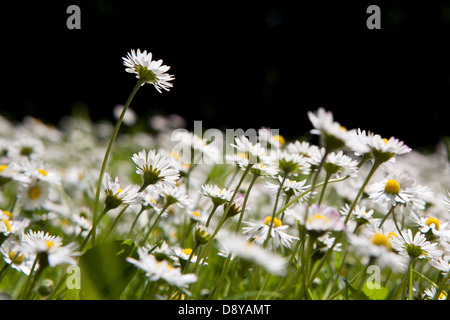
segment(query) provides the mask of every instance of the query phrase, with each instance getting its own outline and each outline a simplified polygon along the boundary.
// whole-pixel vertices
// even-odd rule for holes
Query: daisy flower
[[[290,153],[286,151],[279,152],[278,158],[277,156],[274,161],[276,163],[275,167],[276,167],[285,175],[290,174],[297,175],[298,173],[307,174],[311,166],[307,158],[296,153]]]
[[[430,265],[437,269],[438,270],[443,273],[444,277],[445,275],[446,277],[450,270],[450,263],[445,259],[440,257],[438,258],[431,258],[430,261]]]
[[[275,176],[278,172],[278,171],[272,164],[264,162],[250,163],[248,159],[246,157],[237,164],[244,170],[251,164],[252,164],[250,171],[253,175],[260,176]]]
[[[144,149],[138,153],[133,154],[132,159],[137,166],[136,173],[143,177],[143,184],[139,191],[143,190],[150,185],[156,185],[154,184],[164,185],[168,185],[175,186],[176,182],[179,178],[179,172],[171,167],[171,161],[167,158],[158,153],[154,150],[149,150],[148,155]]]
[[[425,295],[427,300],[435,299],[433,298],[435,297],[437,292],[436,288],[432,286],[432,287],[425,289],[424,292]],[[441,291],[441,292],[439,296],[438,300],[447,300],[447,294],[445,291]]]
[[[48,182],[40,180],[34,178],[27,183],[23,183],[19,185],[17,192],[18,200],[20,202],[24,209],[29,211],[39,209],[47,202],[50,191],[50,185]]]
[[[35,159],[40,157],[45,153],[45,148],[43,142],[39,139],[33,137],[28,135],[23,135],[14,142],[9,149],[7,154],[9,158],[16,161],[22,159]]]
[[[267,270],[268,272],[279,275],[286,269],[287,262],[284,258],[268,250],[257,244],[248,241],[237,234],[223,230],[217,235],[221,248],[220,255],[226,257],[230,255],[260,266]]]
[[[249,222],[243,221],[243,223],[248,226],[243,228],[243,233],[248,235],[248,240],[254,239],[257,244],[262,244],[266,241],[269,236],[272,241],[273,245],[277,248],[281,246],[282,250],[285,248],[291,249],[292,242],[299,239],[298,237],[292,236],[284,232],[290,227],[287,225],[282,225],[282,223],[279,219],[275,218],[273,219],[272,228],[269,227],[272,221],[272,216],[267,216],[264,221],[264,223],[259,223]],[[269,228],[270,230],[270,237],[269,234]]]
[[[0,222],[0,233],[3,233],[3,235],[7,236],[11,235],[9,234],[21,235],[26,227],[28,227],[30,220],[26,218],[19,220],[1,219]]]
[[[167,90],[168,92],[173,85],[169,82],[175,79],[173,76],[166,73],[171,67],[162,64],[163,61],[161,60],[156,61],[152,60],[152,53],[145,50],[142,53],[139,48],[137,51],[131,50],[126,56],[122,58],[124,62],[123,63],[126,68],[126,72],[136,74],[136,77],[140,79],[146,83],[153,84],[157,91],[161,93],[161,89]]]
[[[327,156],[324,162],[323,167],[329,176],[335,175],[340,176],[341,174],[345,176],[351,176],[353,177],[357,175],[358,169],[358,162],[347,156],[343,154],[343,151],[339,151],[338,153],[330,152]],[[311,159],[312,163],[318,166],[322,160],[322,155],[319,159],[317,152],[316,155]]]
[[[408,257],[412,259],[417,258],[422,259],[430,257],[440,257],[443,253],[435,247],[437,247],[437,243],[431,243],[427,241],[425,235],[418,231],[413,238],[412,232],[409,228],[406,233],[403,230],[401,236],[393,237],[392,242],[392,248],[400,253],[398,254]]]
[[[405,174],[398,174],[391,177],[386,178],[379,182],[374,183],[366,188],[370,199],[377,203],[379,202],[387,204],[388,209],[395,205],[399,204],[407,204],[414,200],[414,189],[415,183],[412,178]]]
[[[203,193],[202,191],[203,196],[209,197],[212,201],[215,206],[219,206],[226,202],[230,201],[233,194],[233,191],[225,188],[221,189],[216,185],[203,185],[202,187]]]
[[[161,185],[156,188],[156,190],[160,195],[161,197],[165,198],[166,204],[166,205],[170,205],[175,204],[179,207],[182,208],[191,208],[192,204],[192,202],[187,196],[185,188],[181,186],[179,187],[174,187],[165,185]]]
[[[317,204],[312,204],[309,209],[309,218],[304,223],[305,227],[310,235],[318,237],[323,235],[329,231],[339,231],[344,229],[344,225],[339,214],[336,209],[324,205],[320,206]]]
[[[297,140],[296,141],[287,145],[287,151],[294,154],[297,154],[306,158],[310,158],[315,154],[316,154],[319,149],[319,147],[315,145],[310,144],[310,143],[305,141],[301,142]]]
[[[412,149],[405,145],[404,142],[396,138],[392,137],[388,139],[384,138],[377,134],[373,135],[368,135],[366,139],[367,146],[369,147],[372,157],[377,161],[381,163],[388,161],[395,156],[411,152]]]
[[[283,179],[283,178],[284,177],[278,176],[279,184],[275,184],[268,182],[266,182],[266,186],[271,190],[273,195],[276,195],[280,186],[280,184],[284,181],[282,188],[283,193],[287,196],[289,196],[298,195],[311,187],[310,185],[306,185],[307,180],[297,181],[288,179]],[[306,196],[300,199],[300,200],[304,200]]]
[[[27,275],[29,275],[36,256],[29,250],[28,250],[21,245],[21,243],[14,239],[8,237],[3,243],[0,248],[0,252],[1,252],[6,263],[9,264],[13,268]]]
[[[373,217],[374,210],[370,209],[371,210],[367,210],[365,206],[356,205],[352,212],[351,211],[351,216],[357,224],[358,225],[364,225],[369,222],[372,221]],[[350,207],[347,203],[341,208],[340,212],[343,216],[347,216],[349,213]]]
[[[182,274],[181,269],[172,267],[167,260],[158,261],[153,255],[149,254],[143,249],[139,247],[137,250],[139,256],[138,260],[127,256],[126,260],[138,268],[143,270],[150,281],[154,281],[163,280],[169,284],[175,286],[179,288],[187,288],[189,284],[193,283],[197,281],[197,276],[194,274]]]
[[[261,162],[261,158],[267,156],[266,149],[259,143],[254,144],[250,142],[250,141],[246,136],[242,135],[235,138],[235,144],[230,144],[240,152],[246,154],[245,160],[247,160],[247,163],[252,163],[252,164],[256,163]]]
[[[429,232],[435,236],[442,237],[446,239],[450,237],[450,233],[449,224],[447,221],[442,221],[436,217],[430,216],[419,216],[416,214],[412,213],[411,218],[413,223],[418,226],[420,231],[425,234]]]
[[[113,181],[109,173],[105,172],[103,183],[106,195],[105,200],[105,207],[109,210],[114,209],[124,204],[139,204],[140,202],[138,187],[134,185],[129,185],[123,189],[121,188],[118,177]]]
[[[311,132],[313,134],[320,134],[322,142],[324,147],[329,151],[340,148],[345,146],[349,138],[348,131],[337,122],[333,118],[333,114],[323,108],[319,108],[316,113],[308,112],[308,117],[312,124],[314,128]]]
[[[65,246],[62,245],[62,240],[60,237],[51,235],[42,231],[35,232],[30,230],[30,231],[22,236],[21,240],[24,247],[28,249],[32,252],[37,255],[42,254],[47,257],[47,262],[49,266],[53,267],[57,265],[64,264],[70,264],[74,265],[76,262],[73,257],[81,254],[79,252],[75,251],[76,243],[71,243]]]
[[[396,239],[396,234],[388,231],[388,229],[377,228],[374,224],[370,224],[363,229],[359,235],[348,233],[347,237],[351,245],[349,249],[364,257],[363,264],[367,264],[372,260],[381,267],[387,267],[396,272],[402,272],[406,270],[408,261],[406,257],[398,254],[392,251],[392,242],[395,237]]]

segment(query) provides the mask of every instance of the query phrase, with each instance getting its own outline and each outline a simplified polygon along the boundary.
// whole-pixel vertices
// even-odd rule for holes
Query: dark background
[[[424,1],[404,4],[360,1],[350,4],[331,2],[315,2],[311,5],[300,2],[232,2],[114,1],[92,0],[88,1],[59,1],[54,3],[30,2],[2,4],[1,28],[3,77],[0,113],[17,120],[28,114],[56,124],[62,116],[69,115],[75,105],[86,105],[93,120],[112,119],[112,106],[125,102],[136,81],[134,76],[123,71],[122,58],[131,49],[146,49],[172,68],[169,73],[176,76],[171,91],[160,94],[151,86],[145,86],[138,93],[131,106],[142,118],[157,113],[182,115],[192,130],[193,120],[203,120],[203,128],[259,128],[263,126],[279,129],[281,134],[289,138],[297,138],[311,129],[306,113],[321,106],[334,112],[335,119],[348,128],[360,128],[373,131],[387,137],[396,136],[412,147],[432,146],[444,136],[449,134],[450,100],[450,1]],[[368,30],[366,26],[367,8],[372,3],[381,7],[382,30]],[[66,26],[67,8],[72,3],[81,7],[81,30],[68,30]]]

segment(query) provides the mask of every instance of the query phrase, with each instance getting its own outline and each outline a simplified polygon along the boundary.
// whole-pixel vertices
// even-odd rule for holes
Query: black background
[[[17,120],[28,114],[56,124],[62,116],[70,114],[74,105],[86,105],[93,120],[112,119],[112,106],[124,103],[136,82],[136,78],[123,70],[122,58],[131,48],[152,51],[154,59],[162,59],[175,77],[171,91],[160,94],[151,86],[144,86],[138,93],[131,106],[142,118],[155,113],[183,115],[192,130],[193,120],[203,120],[203,128],[259,128],[263,126],[279,129],[281,134],[289,138],[300,137],[311,129],[306,113],[321,106],[333,112],[336,120],[349,129],[358,127],[379,133],[387,137],[396,136],[412,147],[432,146],[444,136],[449,134],[450,98],[450,1],[411,3],[357,2],[350,4],[317,1],[310,5],[299,2],[238,2],[108,1],[93,0],[87,1],[29,2],[2,4],[1,14],[3,80],[0,113]],[[67,7],[75,3],[81,7],[81,30],[70,30],[66,27]],[[381,30],[368,30],[366,9],[372,3],[381,7]]]

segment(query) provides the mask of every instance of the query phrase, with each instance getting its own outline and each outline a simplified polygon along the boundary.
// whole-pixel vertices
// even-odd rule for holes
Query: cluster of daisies
[[[0,116],[0,251],[4,259],[0,269],[0,292],[14,299],[61,299],[66,295],[64,266],[77,266],[85,253],[116,239],[132,241],[136,249],[124,261],[137,272],[127,282],[121,297],[136,299],[339,299],[381,297],[385,299],[447,299],[450,264],[450,168],[447,151],[442,144],[431,154],[423,154],[413,150],[400,140],[359,129],[348,130],[335,121],[332,113],[322,108],[307,114],[317,139],[288,141],[268,128],[257,130],[257,138],[238,134],[231,143],[211,141],[186,130],[178,130],[184,121],[178,116],[154,116],[148,122],[149,132],[131,130],[135,120],[126,117],[133,112],[129,105],[133,96],[140,87],[151,83],[159,92],[171,89],[174,76],[167,74],[169,67],[152,59],[151,53],[132,50],[123,60],[127,72],[136,74],[138,82],[127,104],[114,111],[117,118],[116,126],[73,117],[63,118],[59,129],[29,116],[17,124]],[[368,270],[379,269],[377,283],[368,282]],[[122,123],[130,127],[117,134]]]

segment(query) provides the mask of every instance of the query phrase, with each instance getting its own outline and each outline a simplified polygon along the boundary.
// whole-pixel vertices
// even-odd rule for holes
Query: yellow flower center
[[[244,158],[247,158],[247,155],[244,153],[237,153],[237,156]]]
[[[308,223],[310,224],[314,222],[315,220],[319,220],[323,221],[324,224],[328,223],[328,218],[320,214],[317,214],[313,216],[308,219]]]
[[[194,216],[200,218],[200,214],[199,211],[193,211],[192,214]]]
[[[274,135],[273,138],[274,140],[278,140],[278,142],[279,142],[282,147],[285,143],[286,142],[284,137],[280,135]]]
[[[427,222],[425,222],[427,226],[431,226],[433,224],[435,225],[435,229],[438,230],[439,230],[440,226],[440,221],[437,219],[433,217],[429,217],[426,221]]]
[[[9,220],[10,219],[12,218],[12,213],[9,211],[3,211],[3,214],[7,216]]]
[[[39,173],[44,176],[47,176],[48,175],[47,171],[46,171],[42,169],[38,169],[38,173]]]
[[[274,217],[273,226],[273,227],[277,228],[281,226],[282,224],[282,223],[279,219],[275,218]],[[269,226],[272,220],[272,217],[271,216],[267,216],[265,219],[265,224]]]
[[[393,180],[389,180],[386,182],[384,191],[387,193],[392,194],[398,194],[400,190],[400,186],[398,182],[397,181],[392,179]]]
[[[9,221],[10,220],[5,220],[7,219],[3,220],[2,220],[5,225],[6,228],[8,232],[11,231],[11,225]]]
[[[372,243],[378,246],[385,246],[386,248],[390,248],[390,244],[388,238],[382,234],[378,233],[377,233],[373,236],[372,241]]]
[[[0,165],[0,172],[4,171],[7,167],[9,165],[4,164],[2,165]]]
[[[56,244],[52,241],[45,241],[46,245],[47,245],[47,249],[49,249]]]
[[[388,239],[394,237],[398,237],[398,235],[394,232],[389,232],[388,237]]]
[[[191,248],[187,248],[183,250],[182,249],[182,253],[184,253],[189,256],[192,252],[192,249]]]
[[[388,139],[384,138],[381,139],[384,141],[385,145],[386,144],[388,143]]]
[[[18,254],[18,253],[14,251],[10,251],[8,255],[11,260],[14,260],[14,264],[18,265],[22,263],[25,257],[23,253],[19,255]]]
[[[180,160],[180,158],[179,154],[175,153],[176,152],[172,152],[171,151],[170,156],[174,158],[178,161]]]
[[[29,198],[34,200],[39,198],[41,195],[41,189],[37,186],[33,186],[35,187],[30,188],[28,192],[28,194]]]

